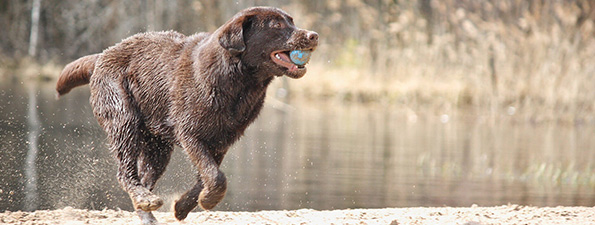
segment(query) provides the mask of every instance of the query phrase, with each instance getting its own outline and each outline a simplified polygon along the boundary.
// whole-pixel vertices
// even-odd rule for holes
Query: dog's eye
[[[270,26],[270,27],[278,29],[281,28],[283,28],[283,24],[281,22],[277,21],[271,21]]]

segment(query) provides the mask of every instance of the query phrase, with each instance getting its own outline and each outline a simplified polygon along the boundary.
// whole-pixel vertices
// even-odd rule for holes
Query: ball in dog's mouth
[[[305,68],[305,64],[307,64],[310,58],[312,50],[297,50],[285,51],[281,51],[276,51],[271,53],[271,57],[272,61],[281,66],[286,68],[290,72],[294,72]]]
[[[302,66],[308,63],[310,59],[311,55],[311,51],[309,50],[294,50],[290,52],[290,58],[293,63],[299,66]]]

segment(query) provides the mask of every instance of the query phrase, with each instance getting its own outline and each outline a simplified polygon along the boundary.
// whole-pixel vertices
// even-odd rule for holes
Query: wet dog
[[[175,217],[182,221],[197,205],[206,210],[212,209],[222,200],[226,191],[226,178],[219,167],[228,149],[242,134],[248,125],[254,121],[263,105],[267,86],[275,77],[285,75],[292,78],[300,78],[307,72],[303,63],[295,64],[290,58],[290,51],[312,52],[318,45],[318,33],[295,27],[292,17],[280,9],[267,7],[256,7],[243,10],[212,33],[198,33],[189,37],[173,31],[141,33],[130,37],[98,54],[85,56],[67,65],[60,75],[56,88],[59,96],[68,93],[72,88],[89,83],[91,92],[90,100],[95,117],[108,135],[111,149],[118,163],[118,180],[123,188],[128,193],[143,224],[152,224],[157,222],[151,212],[162,206],[163,201],[151,192],[165,169],[175,145],[182,147],[198,170],[196,182],[175,204]]]

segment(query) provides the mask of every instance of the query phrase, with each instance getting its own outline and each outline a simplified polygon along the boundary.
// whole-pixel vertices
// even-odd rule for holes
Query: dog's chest
[[[223,105],[223,109],[217,110],[222,113],[219,115],[223,116],[219,119],[224,123],[221,123],[223,129],[232,132],[234,131],[240,134],[256,119],[263,105],[265,94],[264,88],[259,89],[257,88],[248,88],[234,95],[230,96],[231,98],[226,102],[227,104]]]
[[[236,92],[229,92],[229,90],[213,89],[207,92],[202,92],[204,95],[186,95],[185,104],[177,104],[176,110],[177,117],[176,126],[178,129],[185,130],[186,135],[192,135],[214,149],[222,149],[234,143],[243,133],[248,126],[255,120],[263,106],[265,96],[266,86],[259,88],[244,88],[236,90]],[[195,101],[188,102],[192,97],[196,97]]]

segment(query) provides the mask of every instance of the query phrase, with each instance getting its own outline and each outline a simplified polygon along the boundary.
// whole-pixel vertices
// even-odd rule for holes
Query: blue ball
[[[291,61],[297,65],[301,65],[300,66],[307,64],[310,59],[311,53],[311,51],[294,50],[290,52],[290,57]]]

